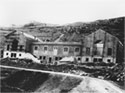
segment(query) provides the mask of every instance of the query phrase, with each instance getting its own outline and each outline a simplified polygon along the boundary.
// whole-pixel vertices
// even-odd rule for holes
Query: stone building
[[[118,38],[110,34],[103,30],[100,29],[96,31],[85,37],[84,42],[82,53],[83,58],[82,61],[85,62],[103,62],[101,61],[108,63],[108,62],[112,62],[115,63],[116,61],[117,59],[117,61],[122,57],[118,57],[118,54],[123,52],[122,51],[123,46],[121,42],[120,42]]]
[[[77,62],[107,62],[105,63],[111,62],[116,63],[114,62],[119,62],[121,58],[123,57],[118,55],[121,54],[123,49],[123,45],[122,44],[117,37],[114,36],[110,34],[103,30],[100,29],[86,36],[75,34],[77,33],[73,33],[73,35],[60,35],[59,39],[55,40],[56,41],[51,40],[52,38],[52,36],[47,35],[42,37],[42,35],[36,33],[34,37],[33,34],[27,33],[29,34],[19,31],[15,30],[11,32],[10,32],[2,38],[5,38],[4,49],[1,48],[1,54],[3,51],[11,51],[26,52],[30,53],[36,56],[42,61],[47,62],[55,62],[63,58],[63,57],[72,56],[76,58]],[[12,56],[14,56],[13,54]]]
[[[68,56],[72,56],[76,57],[77,61],[80,62],[105,62],[107,63],[112,62],[114,63],[120,59],[122,58],[117,55],[122,52],[123,45],[122,44],[117,37],[114,36],[110,34],[103,30],[100,29],[84,37],[81,37],[84,39],[79,39],[79,42],[72,42],[70,38],[69,36],[69,38],[70,42],[59,42],[61,41],[57,42],[34,42],[32,45],[32,54],[36,55],[39,59],[43,61],[52,62],[57,61],[64,57]],[[71,36],[72,39],[78,39],[76,38],[75,38]],[[74,33],[73,35],[75,36]]]
[[[14,30],[15,31],[11,31],[6,35],[4,36],[5,40],[4,41],[3,53],[3,57],[8,57],[15,58],[19,57],[23,58],[25,52],[26,53],[31,53],[31,51],[32,45],[31,47],[32,42],[34,42],[38,41],[36,37],[34,37],[31,35],[24,33],[20,31]]]
[[[43,43],[39,42],[34,42],[32,45],[32,54],[36,55],[40,60],[50,62],[54,62],[59,60],[63,58],[63,57],[70,56],[74,56],[78,58],[78,61],[81,61],[80,56],[81,58],[81,48],[82,44],[79,42],[41,42]]]
[[[26,42],[28,42],[25,36],[21,33],[15,30],[15,31],[10,32],[10,33],[5,36],[6,40],[5,41],[4,51],[23,51],[21,52],[28,51],[29,50],[28,46],[30,45]]]
[[[5,43],[5,36],[9,33],[11,32],[9,31],[3,30],[5,31],[0,30],[0,60],[3,56]]]

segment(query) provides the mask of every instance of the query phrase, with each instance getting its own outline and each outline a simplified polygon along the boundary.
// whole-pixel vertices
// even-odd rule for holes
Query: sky
[[[27,23],[35,21],[38,22],[44,23],[57,24],[61,25],[76,22],[89,22],[101,19],[106,19],[110,18],[121,17],[125,16],[125,0],[0,0],[0,26],[5,26],[5,27],[14,25],[18,26],[23,25]]]

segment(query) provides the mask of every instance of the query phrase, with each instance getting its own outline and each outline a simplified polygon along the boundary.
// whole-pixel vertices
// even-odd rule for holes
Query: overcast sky
[[[16,26],[21,25],[34,21],[36,21],[44,23],[61,24],[65,24],[75,22],[88,22],[100,19],[105,19],[117,17],[121,17],[125,16],[125,0],[0,0],[0,26],[10,26],[13,24],[18,25]]]

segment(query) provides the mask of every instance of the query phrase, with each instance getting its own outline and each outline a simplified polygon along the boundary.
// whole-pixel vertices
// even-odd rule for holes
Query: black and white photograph
[[[125,68],[124,43],[125,43],[124,39],[125,31],[124,27],[125,25],[125,0],[0,0],[0,93],[125,93]]]

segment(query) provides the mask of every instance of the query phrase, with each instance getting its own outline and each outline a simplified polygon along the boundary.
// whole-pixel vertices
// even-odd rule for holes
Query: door
[[[49,58],[49,63],[53,62],[52,61],[52,58],[50,56]]]

